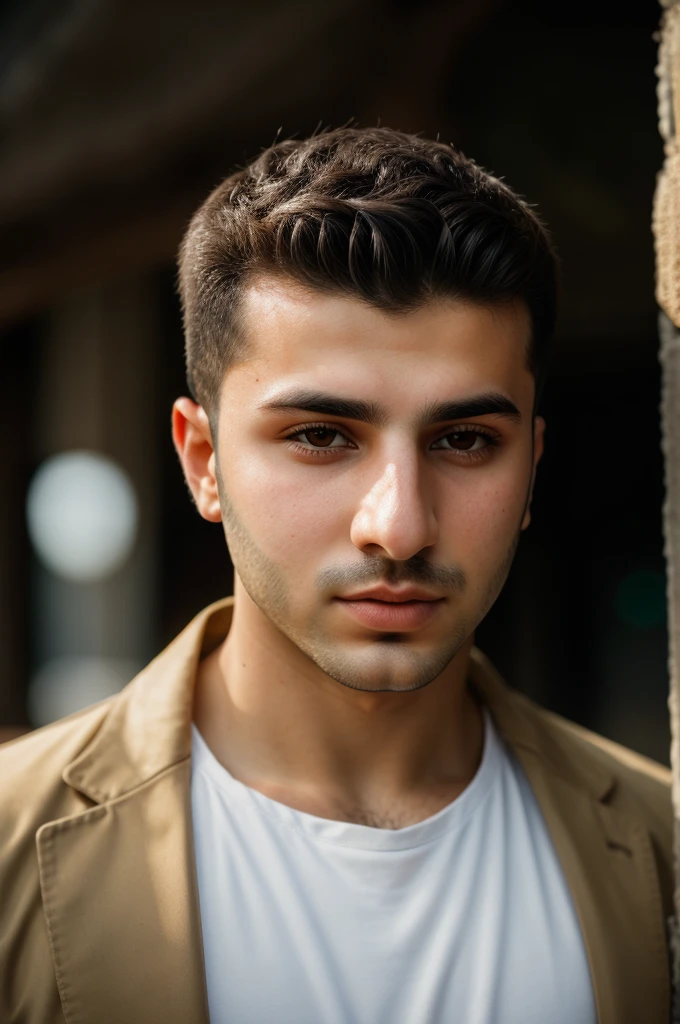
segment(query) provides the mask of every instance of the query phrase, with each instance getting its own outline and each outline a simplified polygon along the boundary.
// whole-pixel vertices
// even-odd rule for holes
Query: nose
[[[378,477],[365,495],[352,521],[350,536],[353,544],[366,554],[377,555],[400,561],[409,559],[423,550],[434,545],[438,538],[438,526],[434,510],[426,492],[416,453],[406,453],[384,463]]]

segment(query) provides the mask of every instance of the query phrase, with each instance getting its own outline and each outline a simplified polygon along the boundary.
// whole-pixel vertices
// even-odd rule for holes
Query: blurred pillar
[[[22,498],[26,490],[29,468],[33,459],[33,437],[35,380],[40,331],[39,322],[29,321],[15,327],[3,330],[0,336],[0,436],[2,440],[0,463],[0,681],[0,742],[9,737],[11,728],[23,728],[26,723],[25,697],[28,678],[29,619],[28,546]]]
[[[85,449],[111,458],[126,471],[134,486],[140,512],[139,531],[133,551],[125,564],[108,578],[86,583],[64,579],[38,563],[34,569],[34,637],[35,669],[29,693],[29,710],[36,725],[103,698],[129,680],[153,653],[155,630],[155,554],[154,531],[156,491],[155,410],[156,406],[154,294],[150,282],[143,279],[107,285],[69,299],[52,312],[44,353],[38,407],[37,447],[41,460],[61,452]]]
[[[680,333],[680,151],[676,130],[680,108],[680,0],[661,0],[665,9],[662,20],[658,70],[659,126],[665,145],[664,167],[658,179],[654,211],[654,230],[656,250],[656,292],[661,309],[662,432],[665,467],[666,497],[664,507],[664,532],[668,587],[671,747],[676,875],[675,914],[671,924],[674,994],[672,1020],[677,1024],[680,1020],[680,677]]]

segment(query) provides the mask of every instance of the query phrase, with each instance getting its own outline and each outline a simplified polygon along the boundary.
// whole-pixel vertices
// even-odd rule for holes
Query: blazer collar
[[[147,666],[112,702],[110,711],[92,742],[64,769],[63,778],[66,783],[99,804],[118,798],[146,782],[164,770],[189,758],[191,753],[191,726],[195,679],[198,662],[225,638],[231,622],[233,601],[231,597],[210,605],[195,617],[170,645]]]
[[[510,689],[483,653],[473,647],[468,672],[469,682],[488,708],[500,733],[517,753],[525,752],[539,758],[544,770],[551,772],[597,801],[602,801],[611,795],[616,785],[616,778],[597,756],[589,756],[586,750],[578,761],[574,759],[573,752],[565,750],[558,733],[546,730],[545,722],[553,716],[541,708],[541,725],[538,724],[537,709],[533,704],[516,691]]]

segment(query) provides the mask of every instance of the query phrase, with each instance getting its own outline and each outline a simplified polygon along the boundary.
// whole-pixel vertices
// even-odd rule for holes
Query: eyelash
[[[472,451],[449,449],[439,449],[466,461],[476,461],[490,457],[493,451],[499,444],[498,436],[476,425],[459,425],[456,429],[450,430],[440,436],[433,444],[445,439],[448,435],[453,434],[469,433],[484,437],[487,443],[484,448]],[[350,438],[333,424],[319,422],[307,424],[284,436],[283,440],[290,442],[290,448],[296,453],[315,458],[328,458],[339,452],[348,450],[344,447],[326,448],[307,447],[293,440],[310,430],[321,429],[332,431],[351,442]]]

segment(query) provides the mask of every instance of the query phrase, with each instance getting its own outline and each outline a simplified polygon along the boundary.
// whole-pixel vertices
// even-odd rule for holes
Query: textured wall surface
[[[664,453],[666,493],[663,518],[668,587],[670,703],[671,719],[671,762],[673,773],[673,800],[675,824],[676,882],[675,906],[676,918],[672,928],[674,971],[674,993],[673,1022],[680,1021],[680,817],[680,680],[678,675],[680,652],[680,471],[680,157],[676,132],[678,106],[680,102],[680,5],[677,1],[667,6],[663,17],[658,70],[659,76],[659,128],[665,144],[665,162],[658,179],[653,219],[656,254],[656,296],[663,311],[660,317],[662,384],[662,444]]]

